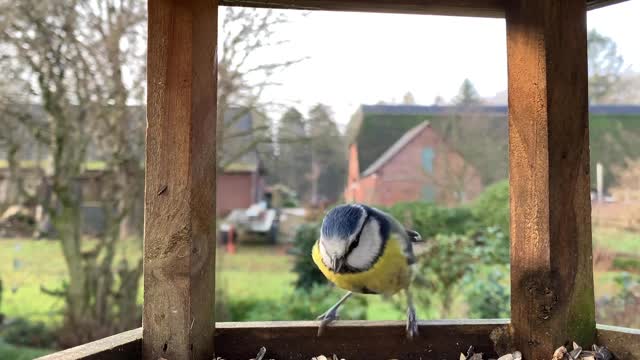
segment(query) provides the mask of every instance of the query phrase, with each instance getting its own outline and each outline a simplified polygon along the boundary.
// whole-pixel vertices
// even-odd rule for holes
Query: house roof
[[[253,141],[253,134],[251,130],[254,128],[254,113],[248,109],[236,108],[231,108],[224,112],[224,122],[231,125],[224,127],[228,130],[227,139],[223,144],[222,155],[222,160],[226,162],[225,160],[230,158],[243,151],[247,144]],[[257,151],[248,151],[239,158],[234,160],[225,168],[230,171],[257,171],[259,164],[259,159]]]
[[[507,105],[493,105],[464,107],[454,106],[442,106],[432,105],[428,106],[418,105],[361,105],[362,113],[368,114],[411,115],[443,115],[460,112],[470,112],[486,114],[507,115],[508,109]],[[640,115],[640,105],[593,105],[589,107],[589,114],[626,115]]]
[[[361,108],[364,114],[382,114],[405,115],[444,115],[464,111],[468,111],[484,113],[489,113],[502,114],[506,115],[507,111],[507,106],[484,106],[462,107],[455,106],[421,105],[390,105],[381,104],[377,105],[362,105]]]
[[[423,131],[422,130],[430,126],[429,121],[424,121],[424,122],[416,126],[407,132],[390,147],[375,161],[362,173],[362,176],[368,176],[374,173],[378,170],[391,159],[419,134]]]

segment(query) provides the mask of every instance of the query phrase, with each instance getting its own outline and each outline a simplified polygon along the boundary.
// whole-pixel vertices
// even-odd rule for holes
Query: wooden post
[[[215,157],[217,0],[150,0],[148,6],[148,115],[145,191],[143,355],[143,359],[211,359],[214,354],[215,195],[216,155]]]
[[[549,359],[554,349],[566,342],[574,340],[584,346],[590,346],[595,337],[595,325],[590,210],[590,199],[586,32],[586,8],[584,0],[515,0],[506,3],[509,89],[509,126],[510,152],[512,328],[515,348],[521,350],[525,359]]]

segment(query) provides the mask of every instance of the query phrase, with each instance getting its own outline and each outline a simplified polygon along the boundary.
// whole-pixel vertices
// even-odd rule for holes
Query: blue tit
[[[418,331],[415,309],[412,302],[412,297],[409,289],[412,277],[412,265],[416,262],[413,250],[413,242],[421,241],[421,237],[417,232],[406,229],[390,215],[372,207],[360,204],[349,204],[336,207],[327,213],[323,220],[319,239],[315,244],[312,251],[312,259],[325,277],[339,287],[349,291],[339,301],[318,318],[321,322],[318,333],[320,335],[326,325],[337,319],[338,309],[353,293],[374,294],[390,296],[404,290],[407,296],[407,334],[410,339],[416,336]]]

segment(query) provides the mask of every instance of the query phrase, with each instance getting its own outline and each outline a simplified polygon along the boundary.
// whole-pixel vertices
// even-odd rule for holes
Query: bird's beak
[[[340,272],[346,261],[347,260],[343,257],[335,257],[334,259],[333,257],[333,262],[332,267],[336,273]]]

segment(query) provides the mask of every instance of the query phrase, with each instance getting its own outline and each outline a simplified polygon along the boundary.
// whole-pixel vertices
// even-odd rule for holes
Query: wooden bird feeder
[[[180,359],[211,360],[215,355],[230,360],[251,359],[263,345],[269,350],[267,357],[282,360],[311,358],[320,354],[338,354],[347,359],[455,359],[470,345],[487,355],[510,349],[520,349],[525,360],[549,359],[557,347],[573,340],[586,346],[595,343],[606,346],[621,359],[640,359],[640,331],[596,325],[592,261],[587,76],[587,10],[619,2],[615,0],[195,0],[150,0],[148,6],[148,127],[147,131],[144,251],[144,310],[143,327],[47,356],[46,359]],[[508,65],[511,232],[511,320],[421,321],[419,338],[409,343],[404,337],[404,322],[343,321],[330,328],[323,337],[316,337],[317,322],[215,323],[215,242],[216,126],[216,49],[219,5],[290,9],[381,12],[506,18]]]

